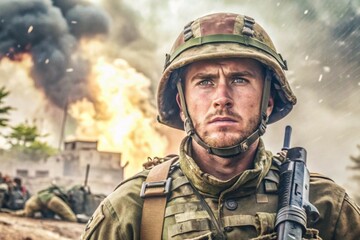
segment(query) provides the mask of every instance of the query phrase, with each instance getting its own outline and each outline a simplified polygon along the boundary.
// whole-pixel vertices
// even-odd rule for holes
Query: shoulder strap
[[[145,181],[142,186],[140,195],[144,200],[142,212],[141,227],[141,240],[161,240],[162,238],[164,216],[167,199],[167,195],[170,191],[172,178],[168,176],[172,163],[176,161],[179,157],[175,157],[171,159],[153,167],[150,171]]]

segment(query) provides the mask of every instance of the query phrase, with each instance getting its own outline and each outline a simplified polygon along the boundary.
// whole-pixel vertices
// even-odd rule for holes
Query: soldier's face
[[[259,126],[261,100],[264,78],[264,69],[260,63],[251,59],[220,59],[201,61],[190,64],[186,69],[184,74],[185,82],[184,93],[189,113],[197,133],[206,143],[213,147],[225,147],[235,145],[248,137]],[[269,99],[268,114],[270,114],[273,106],[273,99]],[[182,112],[180,116],[184,119]]]

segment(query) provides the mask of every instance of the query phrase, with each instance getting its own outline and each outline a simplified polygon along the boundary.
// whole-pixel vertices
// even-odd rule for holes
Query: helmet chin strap
[[[188,111],[182,86],[181,81],[182,80],[178,81],[176,85],[178,90],[179,95],[181,104],[185,118],[184,124],[184,128],[187,135],[193,139],[201,146],[206,149],[209,154],[213,154],[217,156],[225,158],[229,158],[235,156],[248,150],[249,146],[254,143],[257,139],[265,133],[268,117],[266,112],[270,95],[271,81],[271,71],[267,69],[263,87],[263,91],[262,95],[260,113],[260,122],[258,128],[249,136],[241,142],[235,145],[229,147],[219,148],[212,147],[205,143],[196,132],[189,114]]]

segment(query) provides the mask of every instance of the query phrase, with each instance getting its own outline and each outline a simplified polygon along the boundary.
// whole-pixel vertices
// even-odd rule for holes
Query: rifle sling
[[[171,185],[171,178],[168,178],[168,176],[172,163],[177,160],[177,156],[171,159],[153,167],[148,174],[147,178],[143,184],[140,196],[144,198],[144,202],[142,211],[141,228],[141,233],[140,240],[161,240],[162,238],[164,216],[167,200],[167,194],[169,193]]]

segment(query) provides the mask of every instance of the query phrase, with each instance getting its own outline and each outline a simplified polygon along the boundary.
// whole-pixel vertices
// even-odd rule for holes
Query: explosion
[[[102,56],[104,45],[96,41],[88,42],[83,41],[81,44],[83,53],[91,60],[92,70],[89,77],[91,82],[95,83],[97,89],[93,89],[96,93],[98,103],[97,107],[85,98],[69,105],[69,114],[77,121],[76,138],[81,139],[97,139],[99,142],[99,150],[108,151],[121,151],[123,162],[129,161],[129,165],[126,169],[126,173],[131,175],[142,169],[142,163],[146,160],[148,156],[163,156],[167,145],[167,141],[165,137],[160,134],[157,128],[155,119],[156,113],[154,106],[151,104],[152,100],[152,95],[150,91],[151,81],[133,68],[124,60],[119,58],[111,60],[104,56]]]
[[[158,130],[156,124],[156,114],[151,91],[151,80],[139,72],[126,61],[113,53],[111,58],[105,36],[109,31],[109,16],[96,6],[82,0],[32,0],[30,1],[17,1],[15,5],[10,2],[0,2],[0,58],[2,65],[8,61],[16,61],[15,65],[23,65],[21,61],[26,60],[25,68],[39,93],[44,94],[42,100],[53,108],[60,109],[67,108],[69,113],[76,122],[75,137],[79,139],[89,139],[98,141],[99,150],[121,152],[123,163],[130,162],[126,169],[127,176],[142,169],[142,163],[146,161],[147,157],[162,156],[168,144],[166,138]]]

